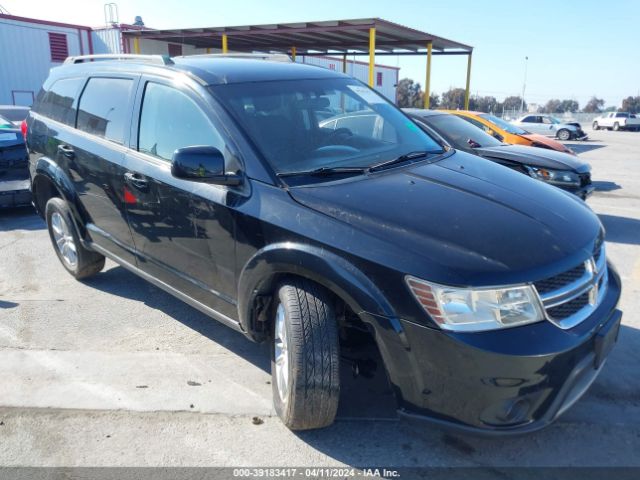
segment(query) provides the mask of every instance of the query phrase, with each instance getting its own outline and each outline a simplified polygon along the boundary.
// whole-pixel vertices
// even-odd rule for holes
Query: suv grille
[[[534,283],[537,290],[540,295],[552,292],[568,284],[581,278],[585,273],[585,264],[581,264],[576,267],[553,277]]]
[[[607,287],[607,276],[606,255],[604,249],[604,245],[600,245],[592,257],[583,263],[573,268],[555,276],[533,283],[543,303],[548,319],[563,329],[571,328],[581,322],[589,316],[601,302]]]

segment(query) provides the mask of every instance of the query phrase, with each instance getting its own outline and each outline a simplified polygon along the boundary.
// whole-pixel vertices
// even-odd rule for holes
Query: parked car
[[[441,137],[446,143],[456,149],[474,154],[508,167],[537,179],[556,186],[572,193],[583,199],[587,198],[594,190],[591,180],[591,169],[590,165],[579,160],[574,156],[546,149],[505,144],[457,116],[439,111],[419,109],[404,109],[407,114],[429,133],[433,136]]]
[[[16,127],[10,120],[0,116],[0,208],[15,207],[29,205],[31,201],[31,195],[29,189],[28,162],[28,157],[23,136],[19,127]]]
[[[31,107],[8,105],[0,105],[0,116],[6,120],[9,120],[14,126],[19,127],[24,119],[25,120]]]
[[[616,341],[620,322],[620,277],[606,259],[603,227],[595,214],[575,196],[486,160],[443,146],[378,93],[347,75],[309,65],[237,58],[133,57],[125,61],[106,60],[76,64],[73,58],[50,72],[26,123],[34,204],[46,221],[54,250],[65,269],[78,280],[98,273],[109,258],[253,340],[270,343],[274,409],[290,429],[319,428],[334,422],[340,393],[340,346],[361,335],[376,343],[403,417],[427,419],[467,430],[489,433],[528,432],[545,426],[577,401],[597,375]],[[380,116],[385,127],[375,135],[320,127],[314,110],[357,108]]]
[[[562,141],[575,140],[586,140],[588,137],[578,122],[565,122],[550,115],[542,114],[529,114],[521,117],[512,123],[532,133],[555,137]]]
[[[476,112],[456,110],[444,111],[458,116],[505,143],[550,149],[565,153],[576,155],[570,148],[557,141],[543,135],[532,133],[493,115],[481,112]]]
[[[617,131],[620,130],[640,130],[640,119],[635,114],[631,114],[627,112],[611,112],[595,118],[593,121],[592,126],[594,130],[605,129]]]

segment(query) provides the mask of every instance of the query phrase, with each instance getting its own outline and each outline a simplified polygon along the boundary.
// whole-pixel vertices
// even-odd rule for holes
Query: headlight
[[[579,175],[571,171],[557,170],[535,167],[531,167],[526,167],[528,172],[531,177],[544,181],[551,184],[573,186],[580,186],[580,180]]]
[[[526,285],[497,288],[458,288],[440,285],[424,281],[407,275],[406,282],[417,301],[442,329],[456,331],[482,331],[500,329],[538,322],[545,318],[539,298],[531,285]]]

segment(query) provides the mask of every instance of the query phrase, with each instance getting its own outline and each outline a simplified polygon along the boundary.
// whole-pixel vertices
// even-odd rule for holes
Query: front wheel
[[[599,125],[597,121],[596,121],[594,122],[593,122],[592,126],[593,130],[599,130]]]
[[[273,399],[276,412],[286,426],[292,430],[302,430],[320,428],[330,425],[334,421],[337,410],[339,397],[339,348],[337,323],[331,295],[322,287],[306,279],[294,278],[281,284],[274,302],[272,360],[271,364]]]
[[[618,122],[615,122],[613,126],[613,130],[615,131],[619,131],[620,130],[620,126]]]
[[[45,217],[51,241],[58,257],[64,268],[77,279],[82,279],[94,275],[103,269],[105,262],[105,257],[95,252],[88,250],[82,246],[75,228],[74,221],[66,202],[62,198],[53,197],[47,203],[45,209]]]
[[[571,134],[569,130],[565,129],[562,129],[557,132],[557,136],[559,140],[566,141],[570,139],[571,138]]]

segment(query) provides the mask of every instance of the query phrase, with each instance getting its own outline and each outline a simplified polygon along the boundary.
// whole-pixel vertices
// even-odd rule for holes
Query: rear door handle
[[[73,158],[75,154],[74,150],[71,146],[63,144],[59,144],[61,145],[58,145],[58,152],[59,152],[63,155],[68,158]]]
[[[126,182],[141,190],[145,190],[148,186],[148,181],[140,175],[136,173],[130,172],[125,172],[124,177]]]

